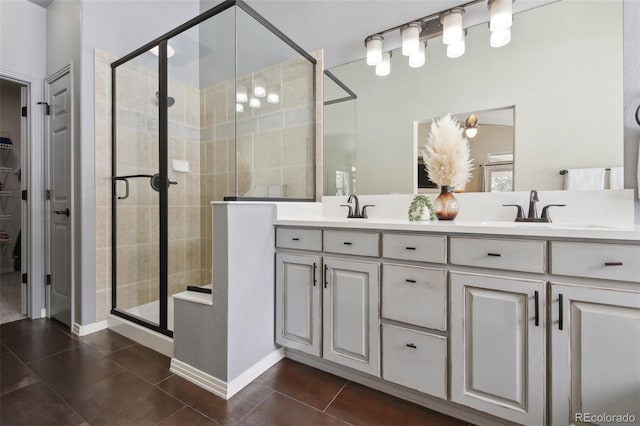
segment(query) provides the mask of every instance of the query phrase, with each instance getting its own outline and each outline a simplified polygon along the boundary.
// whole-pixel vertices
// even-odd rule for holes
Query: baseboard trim
[[[108,318],[108,328],[142,345],[150,348],[168,357],[173,357],[173,340],[169,337],[119,317],[110,314]]]
[[[108,320],[104,320],[102,321],[96,322],[85,325],[81,325],[77,323],[73,323],[72,330],[72,334],[79,336],[85,336],[108,328]]]
[[[212,393],[226,400],[228,400],[267,370],[281,360],[285,355],[282,348],[272,352],[259,361],[230,382],[223,381],[186,363],[175,358],[172,358],[170,368],[171,372]]]
[[[478,426],[514,425],[514,423],[473,410],[455,403],[426,395],[383,380],[325,360],[290,349],[285,349],[285,356],[293,360],[346,379],[391,395],[444,414]]]

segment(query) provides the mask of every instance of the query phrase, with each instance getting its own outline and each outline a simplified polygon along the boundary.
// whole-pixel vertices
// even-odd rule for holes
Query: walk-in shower
[[[315,60],[242,1],[226,1],[111,64],[112,98],[112,313],[167,335],[172,335],[172,294],[186,290],[187,285],[212,286],[212,201],[244,199],[315,200]]]

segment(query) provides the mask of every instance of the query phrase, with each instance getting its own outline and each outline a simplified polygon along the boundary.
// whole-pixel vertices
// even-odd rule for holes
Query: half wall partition
[[[226,200],[315,201],[315,60],[241,0],[224,2],[111,64],[112,100],[112,313],[166,335],[172,336],[172,294],[186,290],[187,285],[212,287],[212,227],[211,202]]]

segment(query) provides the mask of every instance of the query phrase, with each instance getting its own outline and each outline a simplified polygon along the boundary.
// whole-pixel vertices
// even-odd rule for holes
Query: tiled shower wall
[[[318,61],[316,68],[316,117],[312,115],[313,80],[308,62],[302,59],[292,60],[240,79],[238,84],[259,76],[280,85],[280,104],[268,104],[263,97],[261,109],[250,109],[246,103],[244,112],[238,114],[237,163],[239,169],[236,183],[235,82],[231,80],[199,90],[170,78],[168,92],[176,101],[169,109],[169,178],[178,183],[169,190],[169,294],[183,291],[187,284],[202,285],[210,283],[212,274],[212,249],[211,202],[236,193],[242,196],[277,196],[309,198],[313,195],[313,129],[317,131],[316,154],[316,175],[322,171],[322,50],[313,54]],[[158,194],[150,189],[148,179],[130,180],[131,192],[129,199],[118,203],[118,308],[126,309],[158,299]],[[153,96],[157,90],[157,74],[142,66],[127,63],[127,71],[118,71],[118,90],[118,174],[153,174],[158,172],[157,104]],[[95,50],[96,252],[96,322],[107,318],[111,305],[111,150],[110,124],[111,62],[117,58]],[[173,159],[189,161],[190,173],[172,172]],[[321,179],[316,181],[316,194],[322,194]],[[117,192],[124,191],[124,183]]]

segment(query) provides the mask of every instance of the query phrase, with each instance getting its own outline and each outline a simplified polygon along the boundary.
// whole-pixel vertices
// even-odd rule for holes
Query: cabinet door
[[[551,417],[553,425],[579,425],[590,423],[584,416],[588,413],[593,416],[604,414],[626,416],[628,420],[611,417],[607,422],[592,418],[591,423],[609,425],[633,422],[628,419],[632,416],[640,422],[640,293],[600,289],[578,286],[552,284],[551,301]]]
[[[320,277],[320,256],[286,254],[276,253],[276,342],[283,346],[299,350],[317,356],[321,355],[321,304],[320,294],[321,290]]]
[[[323,358],[370,374],[379,375],[379,263],[328,258],[324,258],[323,309],[324,326],[323,343]]]
[[[539,281],[460,273],[451,273],[451,309],[450,332],[452,361],[451,368],[451,399],[456,402],[521,424],[540,426],[544,424],[545,356],[544,344],[545,282]]]

